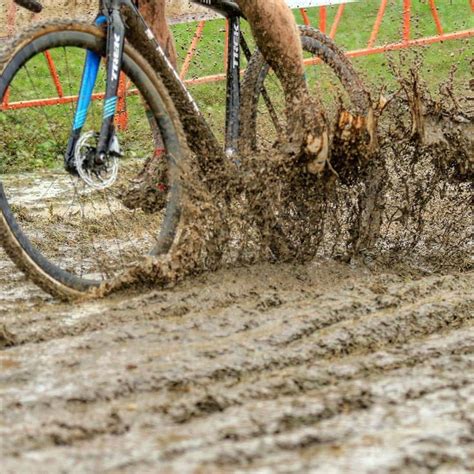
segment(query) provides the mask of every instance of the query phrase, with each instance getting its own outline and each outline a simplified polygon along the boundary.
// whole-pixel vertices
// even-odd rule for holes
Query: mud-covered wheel
[[[306,65],[306,80],[311,93],[317,95],[324,107],[324,111],[329,123],[334,123],[342,109],[356,116],[366,117],[370,108],[370,97],[354,67],[344,54],[329,37],[314,28],[301,26],[300,30]],[[284,95],[280,82],[259,51],[255,52],[249,64],[243,80],[240,120],[240,149],[245,150],[254,150],[271,146],[285,135],[287,128],[286,123]]]
[[[161,81],[149,65],[130,45],[126,44],[122,71],[123,100],[119,107],[120,122],[116,120],[116,130],[123,155],[118,161],[118,176],[111,175],[102,190],[92,187],[85,180],[67,173],[64,164],[64,155],[71,129],[87,50],[105,56],[105,33],[99,28],[86,24],[56,21],[31,28],[6,46],[0,52],[0,242],[18,267],[39,286],[53,295],[68,299],[80,296],[105,282],[112,280],[147,256],[167,253],[173,244],[180,218],[180,184],[178,167],[188,155],[187,146],[177,113]],[[106,71],[102,64],[93,94],[93,99],[83,130],[84,155],[92,147],[102,119]],[[154,162],[152,168],[161,172],[154,191],[146,195],[157,204],[136,201],[132,205],[127,197],[131,189],[136,189],[146,169],[150,169],[150,160]]]

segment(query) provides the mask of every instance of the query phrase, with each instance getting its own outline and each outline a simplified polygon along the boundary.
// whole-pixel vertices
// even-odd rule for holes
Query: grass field
[[[5,114],[0,114],[0,171],[51,166],[60,159],[62,143],[66,140],[73,111],[69,105],[49,107],[46,115],[43,110],[16,112],[7,118]],[[397,60],[401,55],[408,66],[419,53],[424,56],[423,76],[432,89],[447,78],[451,68],[456,64],[458,79],[465,83],[470,76],[469,61],[472,56],[472,40],[456,40],[403,52],[395,52],[354,59],[354,64],[374,91],[383,86],[390,89],[394,83],[387,65],[387,57]],[[376,0],[369,0],[347,6],[336,36],[336,42],[347,50],[363,48],[367,44],[380,2]],[[225,25],[223,20],[207,21],[202,39],[188,73],[188,79],[223,72]],[[46,62],[40,56],[32,66],[30,74],[20,74],[15,80],[15,87],[10,100],[22,100],[54,96],[56,92],[48,73]],[[224,127],[225,83],[221,82],[190,87],[191,92],[214,128],[218,137],[222,139]],[[438,2],[438,8],[444,31],[449,32],[472,28],[474,24],[474,17],[466,0],[453,0],[449,2]],[[402,30],[402,0],[391,0],[382,24],[377,44],[381,44],[400,41]],[[56,65],[64,83],[65,93],[73,95],[79,88],[83,59],[83,54],[79,54],[64,61],[59,54]],[[436,35],[436,31],[428,3],[414,1],[411,31],[412,37]],[[180,65],[182,64],[196,27],[196,23],[173,25]],[[48,114],[54,119],[62,114],[68,121],[67,126],[61,127],[48,123]],[[312,67],[314,82],[321,82],[326,87],[321,66]],[[319,25],[318,9],[309,9],[308,13],[313,25]],[[327,25],[329,30],[338,7],[328,7]],[[95,116],[88,119],[100,123],[101,102],[95,104]],[[143,123],[143,114],[130,136],[136,138]],[[243,28],[249,42],[253,46],[248,26],[244,23]],[[96,92],[102,91],[104,80],[100,78]],[[295,11],[296,22],[302,23],[300,13]],[[49,134],[42,133],[47,127]],[[129,107],[134,107],[131,99]],[[274,94],[279,92],[275,87]]]
[[[439,83],[446,79],[452,66],[456,64],[458,68],[457,78],[465,81],[470,74],[469,60],[473,55],[473,39],[436,43],[427,47],[417,48],[411,52],[395,52],[352,59],[358,70],[374,87],[395,84],[387,66],[387,57],[396,59],[401,55],[406,56],[409,64],[418,53],[424,54],[423,78],[435,89]],[[365,0],[360,2],[346,6],[335,40],[337,44],[346,50],[352,50],[366,47],[380,4],[380,0]],[[223,68],[224,35],[225,27],[224,20],[215,20],[206,24],[201,42],[187,77],[198,77],[222,72]],[[438,12],[445,33],[474,28],[474,15],[471,11],[467,0],[437,1]],[[225,96],[225,86],[221,84],[191,86],[191,91],[208,117],[221,129],[223,125],[223,103]],[[377,44],[398,42],[402,36],[402,23],[403,4],[402,0],[390,0],[381,28]],[[436,35],[436,28],[427,2],[413,1],[412,5],[413,11],[411,33],[413,38]],[[197,23],[174,25],[173,30],[178,47],[178,54],[182,63]],[[319,25],[319,9],[314,8],[307,10],[313,26]],[[330,30],[338,6],[327,7],[327,25]],[[299,11],[295,11],[296,22],[303,24]],[[244,31],[248,32],[248,27],[244,24]]]
[[[67,103],[55,106],[27,108],[0,113],[0,173],[28,171],[33,169],[62,167],[64,153],[71,129],[74,116],[75,103]],[[43,98],[57,97],[57,91],[51,78],[45,57],[41,54],[33,57],[20,69],[10,85],[9,96],[10,103],[33,101]],[[139,96],[133,95],[127,98],[128,128],[121,133],[125,153],[132,158],[153,153],[154,146],[143,102]],[[49,50],[61,81],[65,97],[77,95],[80,87],[85,54],[83,49],[68,47]],[[91,104],[83,130],[101,130],[103,100],[94,100]],[[100,68],[94,92],[99,94],[105,90],[106,79],[105,68]]]

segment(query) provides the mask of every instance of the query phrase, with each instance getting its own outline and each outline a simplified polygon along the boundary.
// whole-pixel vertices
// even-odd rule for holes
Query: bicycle
[[[182,178],[179,170],[193,152],[205,163],[228,159],[237,163],[240,148],[256,149],[262,136],[268,138],[270,126],[278,137],[284,129],[281,105],[273,95],[275,78],[258,50],[252,55],[241,29],[242,12],[231,0],[193,0],[225,17],[229,23],[225,144],[224,150],[206,122],[193,98],[172,66],[132,0],[100,0],[98,14],[93,24],[67,20],[54,20],[29,28],[0,52],[0,125],[4,131],[0,138],[0,241],[14,263],[43,290],[65,299],[76,298],[110,280],[146,256],[163,255],[172,250],[181,217]],[[369,97],[352,65],[329,38],[314,28],[300,27],[304,51],[328,66],[342,86],[355,113],[365,115],[369,108]],[[152,199],[163,196],[160,209],[146,212],[145,205],[132,206],[124,204],[124,197],[149,164],[156,175],[156,189],[151,189]],[[37,14],[43,7],[35,0],[14,0],[19,5]],[[51,75],[66,77],[69,81],[67,91],[49,83]],[[240,77],[242,51],[249,63],[242,83]],[[42,100],[42,95],[51,87],[56,89],[57,99]],[[270,119],[263,123],[259,112],[263,103]],[[127,110],[127,128],[119,123],[125,106]],[[31,115],[36,114],[33,128]]]

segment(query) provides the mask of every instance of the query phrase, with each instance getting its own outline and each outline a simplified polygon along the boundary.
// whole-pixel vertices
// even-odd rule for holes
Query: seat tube
[[[227,75],[226,110],[226,141],[225,145],[227,156],[234,156],[238,151],[238,143],[240,124],[240,44],[241,30],[240,17],[236,16],[232,16],[228,18],[229,26],[228,56]]]

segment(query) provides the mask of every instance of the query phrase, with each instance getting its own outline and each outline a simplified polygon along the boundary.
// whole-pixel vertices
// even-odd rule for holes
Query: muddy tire
[[[14,173],[10,173],[5,180],[5,171],[0,172],[0,242],[16,265],[32,280],[44,290],[53,295],[65,299],[80,297],[107,281],[115,278],[132,265],[137,264],[138,250],[142,253],[139,258],[167,253],[173,244],[180,218],[180,203],[181,189],[178,169],[188,155],[187,145],[178,115],[168,94],[160,79],[149,65],[134,48],[125,44],[123,71],[136,88],[139,104],[157,124],[166,150],[166,165],[168,169],[168,192],[165,206],[161,211],[159,224],[155,227],[143,225],[147,232],[147,248],[143,247],[133,234],[127,237],[134,245],[133,262],[123,262],[123,268],[113,267],[113,261],[99,273],[85,272],[83,261],[74,267],[71,263],[73,257],[60,255],[56,259],[45,253],[43,244],[32,240],[26,223],[31,222],[31,214],[25,218],[22,212],[30,212],[27,206],[21,213],[11,199],[17,189],[7,186]],[[10,88],[10,101],[16,89],[11,85],[19,71],[29,61],[46,51],[72,48],[95,51],[103,56],[105,52],[105,32],[89,24],[64,21],[54,21],[31,28],[0,49],[0,105],[4,100]],[[120,252],[120,261],[132,254],[131,250],[124,251],[112,238],[108,243],[100,233],[107,227],[104,219],[96,215],[94,232],[98,232],[95,242],[100,244],[90,252],[98,265],[101,260],[95,254],[102,251],[104,260],[116,246]],[[65,240],[63,253],[73,254],[76,243],[85,244],[75,237],[67,216],[58,224],[57,233],[67,228],[63,235],[58,238],[57,246]],[[110,197],[103,197],[110,211],[116,214],[110,218],[112,230],[118,214],[123,221],[125,233],[128,214],[130,229],[138,212],[120,215],[116,211],[119,193],[110,191]],[[38,226],[53,227],[60,217],[44,215],[45,222],[41,225],[37,215]],[[0,107],[0,128],[6,126],[7,110]],[[0,155],[7,152],[9,144],[5,140],[0,146]],[[68,65],[66,55],[66,67],[70,74],[72,59]],[[5,127],[1,133],[5,136],[9,132]],[[145,217],[141,218],[135,222],[145,223]],[[116,200],[113,204],[108,203],[112,198]],[[30,128],[36,126],[32,119]]]
[[[366,116],[370,107],[370,97],[355,69],[340,48],[326,35],[311,27],[299,26],[304,54],[320,59],[331,72],[347,95],[348,103],[351,113],[357,115]],[[256,51],[247,67],[242,86],[242,98],[240,120],[240,149],[250,151],[258,149],[261,137],[267,133],[261,130],[259,123],[259,104],[262,104],[265,82],[271,69],[260,52]],[[275,127],[279,128],[282,133],[286,130],[283,110],[274,110],[269,115]],[[265,112],[268,113],[268,105]]]

